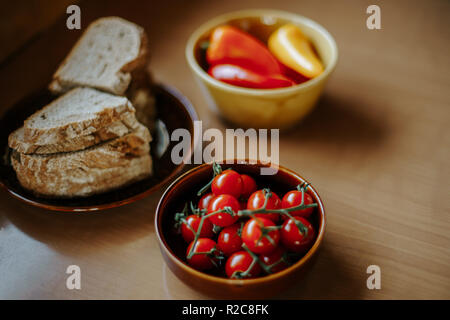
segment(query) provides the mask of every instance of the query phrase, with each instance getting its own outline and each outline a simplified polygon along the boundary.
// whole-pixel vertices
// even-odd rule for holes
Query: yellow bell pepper
[[[309,40],[295,24],[288,24],[281,27],[271,34],[268,41],[268,45],[269,49],[281,63],[301,74],[309,78],[314,78],[323,72],[324,68],[320,60],[317,56]]]

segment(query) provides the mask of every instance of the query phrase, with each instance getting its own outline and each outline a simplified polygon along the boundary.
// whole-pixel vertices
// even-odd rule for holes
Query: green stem
[[[202,195],[209,189],[211,185],[214,180],[214,178],[212,178],[208,183],[197,192],[197,196],[201,196]]]
[[[293,219],[297,227],[302,235],[307,236],[308,230],[304,224],[297,220],[292,218],[294,217],[288,213],[290,212],[309,208],[318,207],[317,203],[314,203],[307,205],[304,204],[304,197],[305,189],[308,185],[301,184],[297,187],[302,193],[302,200],[300,205],[289,208],[279,209],[267,209],[266,207],[269,199],[272,195],[269,189],[265,189],[265,200],[264,204],[261,208],[253,210],[239,210],[236,214],[240,217],[247,216],[254,217],[255,214],[265,214],[276,213],[288,216],[288,218]],[[261,229],[267,228],[261,224],[260,225]],[[267,235],[269,241],[272,239]]]
[[[222,169],[220,165],[215,162],[214,161],[212,165],[213,171],[213,178],[204,186],[197,192],[197,196],[201,196],[204,193],[210,188],[213,181],[216,176],[222,173]],[[232,169],[227,169],[230,170]]]
[[[219,259],[224,259],[224,256],[220,253],[222,252],[218,251],[215,247],[210,250],[206,252],[196,252],[191,255],[188,259],[192,258],[194,255],[205,255],[208,257],[215,267],[217,267],[217,264],[215,260],[216,259],[221,260]],[[214,254],[217,252],[219,252],[219,254]]]
[[[246,209],[244,210],[239,210],[237,214],[239,215],[237,216],[248,216],[252,214],[267,213],[274,213],[285,214],[292,211],[300,210],[309,208],[316,207],[318,206],[316,202],[312,204],[306,205],[301,204],[297,206],[289,208],[283,209],[269,209],[261,208],[253,210]]]
[[[194,236],[193,244],[191,247],[187,256],[187,259],[189,259],[194,255],[193,250],[200,236],[201,231],[203,226],[204,220],[216,214],[221,213],[229,213],[230,209],[230,207],[226,207],[222,209],[220,209],[218,210],[203,216],[202,216],[198,227],[197,232],[194,232],[195,238]]]
[[[290,265],[289,261],[287,261],[284,257],[283,255],[279,260],[268,266],[268,268],[269,268],[271,272],[273,268],[282,263],[284,263],[288,265]]]
[[[255,214],[265,214],[276,213],[287,216],[295,221],[295,224],[301,233],[306,237],[308,230],[300,221],[293,219],[293,216],[289,212],[310,208],[319,206],[315,203],[306,205],[304,203],[304,194],[309,185],[309,184],[305,182],[297,186],[297,189],[302,192],[302,200],[300,205],[294,207],[282,209],[267,209],[267,206],[269,199],[272,195],[270,189],[263,189],[265,196],[265,200],[263,205],[261,208],[253,210],[239,210],[236,214],[229,206],[208,214],[202,215],[197,232],[194,232],[192,228],[191,229],[195,235],[192,246],[186,258],[189,259],[194,255],[193,250],[200,236],[200,233],[202,229],[204,220],[216,214],[225,212],[231,215],[236,215],[239,217],[248,217],[255,218]],[[214,179],[217,175],[222,173],[222,169],[220,165],[214,162],[212,165],[213,169],[213,179],[206,185],[197,192],[197,196],[200,196],[209,189]],[[272,227],[265,227],[260,221],[259,224],[262,231],[262,236],[267,237],[270,242],[274,244],[273,239],[267,234],[271,231],[280,228],[280,226]],[[243,246],[253,257],[257,259],[262,267],[267,271],[267,266],[260,261],[258,257],[251,252],[244,244]],[[187,209],[187,203],[182,211],[185,213]],[[191,202],[191,210],[194,208]],[[182,220],[183,217],[177,218]],[[233,169],[225,169],[229,171]],[[241,231],[242,229],[242,223],[241,225]]]
[[[242,245],[242,246],[251,256],[253,260],[252,261],[249,267],[244,271],[236,271],[232,274],[230,278],[236,278],[240,279],[244,278],[248,276],[255,265],[257,263],[261,264],[259,259],[252,251],[247,248],[245,244]]]
[[[253,260],[253,262],[256,261],[266,273],[272,273],[272,272],[269,267],[260,260],[258,256],[251,251],[244,243],[242,246],[242,248],[246,251],[252,256]],[[246,270],[249,273],[253,265],[252,265]]]

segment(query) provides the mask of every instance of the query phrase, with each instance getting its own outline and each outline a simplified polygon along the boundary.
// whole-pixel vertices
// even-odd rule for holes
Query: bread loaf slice
[[[152,164],[149,149],[150,135],[148,129],[142,125],[138,125],[137,129],[131,133],[124,136],[81,151],[55,154],[51,155],[27,155],[14,151],[11,157],[11,161],[19,181],[23,187],[41,196],[69,198],[74,197],[83,197],[111,190],[144,178],[150,175],[152,171]]]
[[[70,141],[76,141],[73,143],[78,144],[77,139],[91,135],[100,134],[107,132],[114,134],[121,121],[122,125],[132,129],[136,127],[138,123],[135,117],[135,110],[127,98],[116,96],[93,89],[89,88],[77,88],[70,91],[57,99],[25,120],[23,130],[15,133],[10,138],[10,147],[14,148],[17,143],[18,139],[29,145],[44,146],[49,146],[58,144],[65,145],[70,145]],[[62,149],[59,151],[69,151],[76,150],[76,146],[72,146],[67,149]]]
[[[80,86],[88,86],[119,95],[124,94],[131,80],[131,72],[144,66],[148,58],[148,45],[144,30],[135,24],[118,17],[105,17],[92,22],[59,67],[53,76],[53,80],[48,87],[53,93],[61,93]]]
[[[21,153],[28,154],[51,154],[63,152],[79,151],[105,141],[113,139],[131,133],[134,128],[139,124],[135,118],[131,121],[118,121],[114,122],[110,125],[86,135],[81,135],[72,139],[62,140],[56,144],[47,144],[41,145],[38,143],[29,143],[24,138],[24,127],[22,127],[10,134],[8,141],[9,147]]]

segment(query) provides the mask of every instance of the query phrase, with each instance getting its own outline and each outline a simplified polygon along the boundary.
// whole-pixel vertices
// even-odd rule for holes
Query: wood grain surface
[[[334,35],[340,51],[338,65],[316,110],[293,130],[280,133],[280,163],[302,175],[313,183],[323,198],[328,216],[328,224],[322,251],[315,266],[306,279],[278,297],[289,299],[450,299],[450,74],[449,70],[450,2],[446,1],[268,1],[137,1],[86,1],[81,3],[83,27],[99,16],[118,15],[142,25],[149,35],[152,53],[150,68],[158,81],[174,85],[192,101],[205,127],[224,129],[226,125],[210,110],[185,61],[184,52],[186,41],[195,28],[208,19],[225,12],[249,8],[273,8],[295,12],[316,20]],[[25,205],[9,196],[6,192],[0,192],[0,298],[61,299],[186,299],[209,298],[185,286],[167,269],[160,254],[153,224],[154,210],[164,189],[132,205],[96,214],[57,214]],[[45,85],[58,64],[81,33],[67,30],[63,15],[53,26],[39,35],[0,65],[0,114],[27,93]],[[366,28],[366,7],[374,2],[380,5],[382,14],[382,30],[371,31]],[[82,289],[69,291],[65,286],[67,265],[78,264],[82,271]],[[381,268],[381,290],[368,290],[366,268],[373,263]]]
[[[57,1],[51,0],[29,0],[25,1],[3,1],[0,13],[0,41],[2,45],[0,49],[0,61],[5,59],[23,46],[32,38],[53,24],[62,14],[66,12],[66,8],[71,4],[76,4],[78,0],[61,0]]]

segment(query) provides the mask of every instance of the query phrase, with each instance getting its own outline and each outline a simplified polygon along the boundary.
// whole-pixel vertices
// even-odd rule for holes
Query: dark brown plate
[[[171,151],[176,142],[170,142],[165,152],[161,155],[155,154],[160,139],[159,135],[154,135],[151,145],[153,164],[153,175],[146,179],[116,190],[84,198],[60,199],[51,199],[41,198],[22,188],[11,165],[7,161],[9,149],[7,141],[10,133],[22,125],[25,119],[55,98],[46,90],[41,90],[26,97],[4,113],[0,121],[0,183],[13,196],[31,205],[57,211],[78,212],[102,210],[120,206],[139,200],[153,192],[180,172],[183,167],[184,163],[177,165],[171,161]],[[154,89],[156,101],[156,118],[164,124],[169,135],[177,128],[184,128],[188,130],[193,138],[193,122],[199,118],[189,100],[172,87],[164,85],[155,85]],[[190,157],[193,149],[193,142],[191,142],[191,151],[186,157]]]

